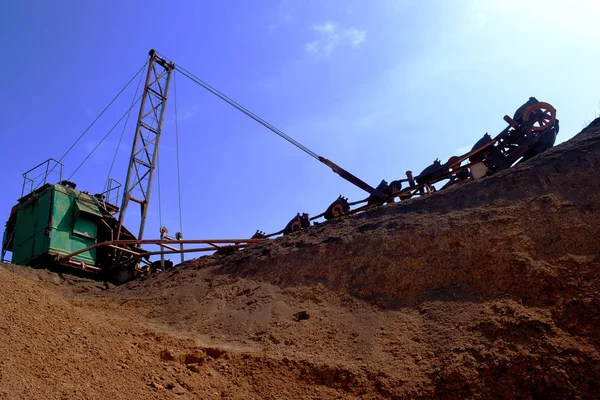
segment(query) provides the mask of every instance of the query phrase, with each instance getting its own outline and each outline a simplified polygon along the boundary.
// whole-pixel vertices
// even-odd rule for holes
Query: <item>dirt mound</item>
[[[48,272],[4,265],[0,270],[0,320],[5,321],[0,326],[0,399],[137,399],[194,398],[211,399],[231,398],[248,399],[279,398],[336,398],[339,390],[347,387],[359,393],[376,392],[375,380],[363,382],[360,373],[333,363],[315,363],[300,359],[295,360],[278,355],[273,356],[263,353],[257,345],[241,345],[223,341],[218,330],[206,335],[157,323],[130,310],[132,306],[141,306],[134,300],[105,301],[97,296],[105,288],[96,282],[71,277],[61,278]],[[263,332],[250,341],[266,339],[276,340]],[[292,323],[296,324],[303,318],[296,318]]]
[[[571,140],[504,173],[417,199],[382,207],[366,213],[330,222],[226,256],[204,257],[162,274],[116,288],[79,278],[61,277],[45,271],[10,266],[0,269],[0,291],[5,307],[0,308],[0,318],[10,322],[1,325],[0,398],[323,398],[596,398],[600,390],[600,258],[600,195],[600,118]]]

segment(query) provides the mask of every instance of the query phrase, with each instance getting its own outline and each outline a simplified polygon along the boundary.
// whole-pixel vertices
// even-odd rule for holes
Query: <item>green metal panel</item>
[[[87,194],[59,185],[55,185],[53,200],[49,251],[53,254],[65,255],[93,245],[97,243],[97,220],[101,215],[97,205],[97,200]],[[73,260],[82,261],[90,265],[96,265],[96,250],[93,249],[73,257]]]
[[[75,221],[73,229],[73,234],[87,239],[96,240],[97,226],[95,221],[81,214]]]
[[[26,265],[34,259],[46,253],[48,249],[48,223],[50,215],[51,193],[52,191],[50,187],[45,190],[33,196],[20,205],[17,214],[17,226],[15,230],[15,236],[12,259],[12,262],[19,265]]]
[[[88,195],[81,193],[75,200],[75,209],[78,214],[85,213],[89,214],[93,216],[100,217],[102,216],[96,203],[97,200]]]
[[[19,265],[28,265],[37,258],[45,254],[52,255],[66,255],[93,245],[97,243],[97,230],[98,222],[101,217],[97,199],[87,194],[65,186],[57,184],[49,187],[27,199],[19,206],[15,230],[15,237],[12,262]],[[72,258],[76,261],[82,261],[89,265],[96,265],[96,249],[91,249]]]

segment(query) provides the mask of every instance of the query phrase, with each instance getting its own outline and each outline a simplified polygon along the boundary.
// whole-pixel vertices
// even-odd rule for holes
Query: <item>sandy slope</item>
[[[505,173],[438,193],[325,224],[224,257],[205,257],[160,275],[107,290],[99,283],[10,265],[0,269],[0,336],[0,398],[403,398],[596,398],[600,392],[600,272],[600,227],[600,119],[570,141]]]

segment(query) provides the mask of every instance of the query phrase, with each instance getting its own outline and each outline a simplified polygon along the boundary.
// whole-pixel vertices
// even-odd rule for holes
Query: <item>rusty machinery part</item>
[[[291,228],[292,232],[296,232],[301,230],[302,229],[302,225],[300,221],[296,220],[293,220]]]
[[[264,231],[257,230],[255,234],[250,238],[253,239],[265,239],[267,237]]]
[[[310,226],[310,219],[307,213],[302,214],[298,213],[286,226],[282,232],[284,236],[301,230]]]
[[[151,273],[155,273],[159,271],[163,271],[165,270],[172,269],[174,265],[172,261],[167,259],[167,260],[162,261],[160,260],[152,262],[150,266],[149,267],[149,272]]]
[[[556,110],[550,104],[543,102],[538,102],[527,107],[523,115],[523,120],[525,124],[530,124],[533,131],[538,132],[545,130],[552,127],[556,119]]]
[[[346,213],[350,210],[350,205],[347,198],[340,195],[327,209],[323,215],[326,220],[328,220],[339,217]]]
[[[482,151],[477,151],[485,145],[491,144],[493,141],[492,137],[487,133],[485,133],[483,137],[472,147],[471,152],[475,154],[469,157],[469,162],[475,162],[483,160],[485,157],[486,153]]]
[[[453,156],[449,158],[446,164],[446,165],[450,168],[454,167],[457,163],[458,165],[460,160],[460,157],[457,156]]]
[[[339,204],[336,204],[332,207],[331,212],[332,217],[338,217],[342,215],[345,211],[343,205],[338,203]]]
[[[427,167],[418,175],[414,177],[415,181],[419,184],[423,184],[429,180],[436,177],[436,175],[442,174],[444,169],[443,170],[442,165],[439,159],[435,159],[434,162]]]
[[[215,251],[214,255],[225,256],[227,256],[235,253],[240,250],[240,249],[236,247],[224,246],[222,247],[221,247],[216,251]]]
[[[389,187],[389,186],[386,180],[382,180],[371,195],[367,199],[368,205],[381,205],[386,203],[386,202],[391,200],[389,196],[385,194]]]
[[[163,238],[167,237],[168,235],[168,231],[167,227],[163,226],[160,229],[160,237]]]
[[[302,221],[299,213],[281,232],[265,236],[270,237],[283,232],[284,235],[303,229],[310,225],[310,221],[323,217],[328,220],[360,212],[392,202],[397,198],[401,201],[436,192],[435,183],[444,183],[440,190],[487,176],[503,170],[544,151],[553,146],[559,128],[554,107],[547,103],[538,101],[535,97],[530,97],[528,101],[516,110],[513,118],[505,115],[504,120],[510,125],[493,138],[487,133],[478,141],[469,152],[461,156],[452,156],[443,164],[438,158],[418,175],[413,177],[412,171],[406,171],[407,178],[393,181],[389,184],[383,179],[376,188],[358,186],[371,193],[367,199],[355,202],[349,202],[342,195],[329,206],[325,212],[310,219],[307,223]],[[327,160],[323,160],[336,172],[337,166]],[[367,204],[354,209],[349,207],[366,202]],[[408,183],[407,187],[403,188],[401,183]],[[353,176],[348,179],[352,181]]]
[[[137,270],[139,270],[139,261],[149,266],[153,265],[149,260],[150,256],[156,255],[215,251],[221,249],[225,250],[240,249],[247,247],[249,245],[262,242],[266,239],[228,239],[176,240],[146,239],[142,240],[134,239],[129,240],[116,240],[99,243],[63,256],[56,256],[57,262],[79,264],[73,259],[78,255],[93,249],[109,248],[127,250],[116,253],[123,258],[122,262],[129,264]],[[150,245],[169,246],[166,250],[148,251],[141,248],[142,245]],[[184,244],[191,245],[205,245],[205,247],[195,247],[182,250],[177,249],[171,246]],[[122,271],[118,268],[112,268],[117,272]],[[77,267],[81,268],[81,266],[75,265]]]

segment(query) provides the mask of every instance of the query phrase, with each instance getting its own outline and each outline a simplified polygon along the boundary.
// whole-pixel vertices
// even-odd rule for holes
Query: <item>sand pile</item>
[[[0,269],[1,323],[0,357],[0,398],[367,398],[595,398],[600,391],[600,271],[600,175],[600,118],[571,140],[508,171],[486,179],[328,223],[227,256],[203,257],[166,273],[118,287],[105,288],[101,283],[13,266]]]

